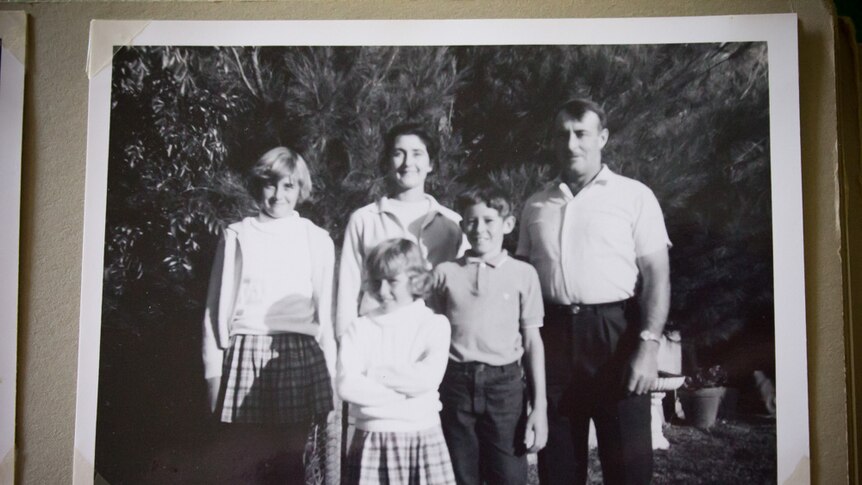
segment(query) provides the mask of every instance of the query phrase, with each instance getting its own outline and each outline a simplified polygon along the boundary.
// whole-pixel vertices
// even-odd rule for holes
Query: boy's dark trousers
[[[481,363],[458,363],[450,360],[440,390],[443,407],[441,414],[442,426],[453,466],[457,483],[463,485],[497,484],[502,485],[524,485],[527,480],[527,463],[524,444],[525,406],[525,384],[522,370],[518,362],[502,366],[492,366]]]
[[[594,420],[597,435],[603,482],[609,485],[650,483],[652,474],[652,452],[649,395],[629,396],[625,394],[623,378],[638,340],[639,328],[636,303],[620,303],[575,307],[563,307],[545,303],[546,318],[541,333],[545,348],[548,403],[549,439],[546,447],[539,455],[539,472],[541,485],[562,484],[584,484],[587,480],[589,420]]]

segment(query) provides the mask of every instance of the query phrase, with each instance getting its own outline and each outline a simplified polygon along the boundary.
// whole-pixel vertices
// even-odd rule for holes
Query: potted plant
[[[679,395],[686,421],[693,426],[703,429],[708,429],[715,423],[720,405],[725,392],[724,385],[727,379],[727,374],[719,364],[705,369],[700,369],[692,375],[687,377],[683,386],[679,391]]]

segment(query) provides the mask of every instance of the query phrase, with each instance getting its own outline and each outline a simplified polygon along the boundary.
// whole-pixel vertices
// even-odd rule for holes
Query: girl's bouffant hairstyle
[[[376,297],[383,280],[393,278],[402,272],[407,274],[411,292],[415,298],[424,298],[429,292],[431,285],[431,274],[422,255],[418,246],[410,240],[399,238],[384,240],[373,248],[366,259],[367,291]]]
[[[281,146],[272,149],[263,154],[256,162],[250,170],[250,189],[255,200],[260,200],[264,186],[268,183],[275,183],[286,176],[299,185],[299,193],[298,202],[303,202],[311,196],[312,188],[312,183],[309,169],[303,157],[297,152],[289,148]]]

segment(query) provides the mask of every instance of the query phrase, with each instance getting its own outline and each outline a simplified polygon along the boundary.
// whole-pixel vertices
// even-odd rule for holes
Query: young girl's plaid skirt
[[[448,450],[440,426],[416,432],[371,432],[357,429],[348,451],[346,470],[343,485],[377,485],[381,484],[400,485],[456,485]]]

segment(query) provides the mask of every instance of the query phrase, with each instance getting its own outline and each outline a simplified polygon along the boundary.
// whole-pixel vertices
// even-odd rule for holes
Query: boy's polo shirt
[[[541,326],[544,314],[540,283],[535,269],[531,265],[509,257],[505,251],[488,262],[475,257],[465,256],[455,261],[440,264],[434,271],[435,306],[449,318],[452,328],[452,339],[450,349],[450,359],[459,362],[480,362],[492,365],[504,365],[517,361],[524,354],[520,329]]]

